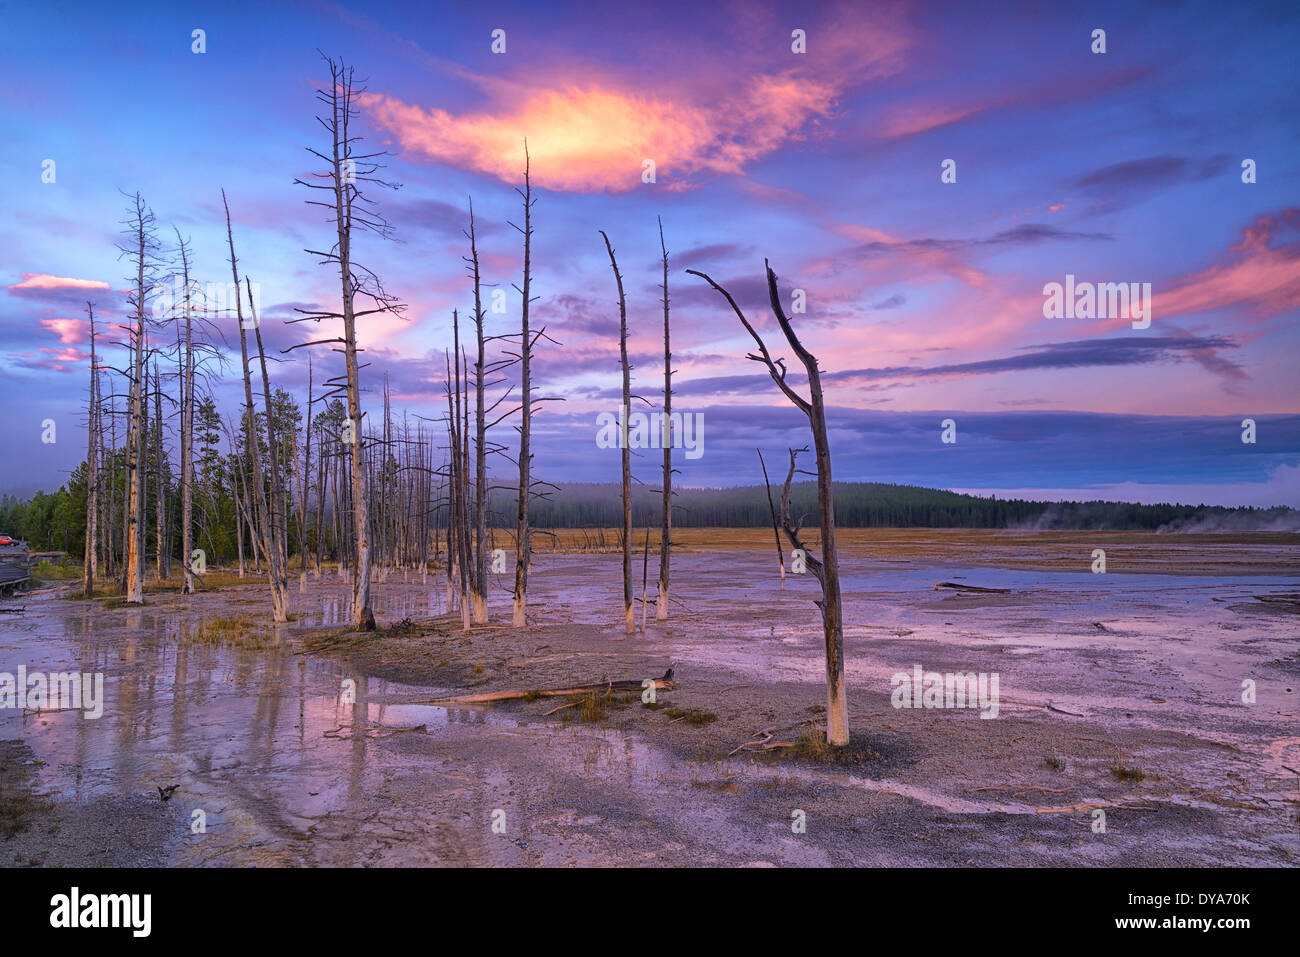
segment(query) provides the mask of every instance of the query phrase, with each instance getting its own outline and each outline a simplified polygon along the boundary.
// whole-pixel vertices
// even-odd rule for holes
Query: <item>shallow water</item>
[[[38,592],[27,598],[25,614],[0,617],[0,670],[105,672],[107,705],[98,721],[74,712],[30,714],[0,710],[0,739],[23,738],[40,758],[39,788],[60,801],[87,802],[106,795],[145,794],[173,783],[187,822],[198,809],[206,815],[206,833],[186,833],[171,855],[178,864],[545,863],[680,862],[827,863],[826,849],[790,840],[784,828],[740,815],[725,795],[700,785],[721,773],[716,765],[682,760],[621,731],[523,718],[499,710],[410,704],[440,691],[347,674],[335,661],[280,650],[245,650],[186,641],[197,620],[177,596],[140,609],[112,609]],[[1286,767],[1300,768],[1294,681],[1286,692],[1260,664],[1296,655],[1298,619],[1240,607],[1254,594],[1298,588],[1300,579],[1283,576],[1102,575],[862,560],[849,556],[843,566],[849,686],[888,694],[890,675],[919,663],[930,670],[1000,670],[1006,712],[1052,705],[1128,728],[1183,730],[1228,743],[1260,769],[1251,798],[1282,806],[1290,796]],[[727,670],[737,676],[815,684],[822,681],[821,636],[809,602],[817,593],[814,580],[791,575],[784,593],[776,592],[770,560],[758,552],[686,555],[675,564],[679,609],[662,644],[680,666]],[[722,769],[749,788],[783,776],[813,787],[832,783],[900,797],[952,815],[1033,815],[1032,804],[1003,795],[972,796],[948,779],[921,784],[845,772],[740,766]],[[578,624],[610,626],[618,556],[547,556],[535,567],[535,615]],[[445,590],[436,579],[392,572],[375,586],[375,612],[381,622],[444,613]],[[289,590],[299,620],[280,629],[338,625],[349,620],[345,581],[329,576]],[[203,603],[206,612],[262,613],[266,603],[256,589]],[[933,590],[938,580],[1014,590],[1012,594],[967,595]],[[1258,677],[1258,706],[1238,707],[1241,680]],[[1198,768],[1208,784],[1241,762],[1235,757]],[[505,616],[504,574],[494,595],[494,617]],[[1166,799],[1195,805],[1193,797],[1172,792]]]

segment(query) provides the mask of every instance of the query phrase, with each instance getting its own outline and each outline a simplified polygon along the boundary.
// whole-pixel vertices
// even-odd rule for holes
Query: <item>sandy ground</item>
[[[617,554],[550,554],[537,557],[529,629],[488,626],[462,632],[439,579],[398,572],[375,582],[378,635],[347,634],[347,583],[332,573],[293,590],[297,620],[212,644],[197,633],[202,621],[267,614],[263,585],[231,587],[189,598],[159,592],[142,608],[112,608],[43,591],[27,597],[23,614],[0,615],[0,669],[104,671],[108,690],[104,715],[0,713],[0,864],[281,865],[1198,865],[1293,866],[1300,862],[1299,618],[1294,606],[1255,597],[1300,592],[1300,537],[853,531],[841,542],[852,745],[838,753],[801,746],[727,755],[766,728],[776,743],[801,741],[824,715],[824,667],[814,579],[790,574],[781,592],[769,532],[687,533],[675,557],[672,620],[624,637]],[[566,698],[449,708],[421,703],[448,694],[656,677],[672,664],[678,684],[651,709],[630,695],[552,713]],[[890,700],[892,674],[924,671],[998,673],[1001,705],[995,720],[970,709],[894,709]],[[492,620],[508,622],[510,574],[500,575],[492,596]],[[992,594],[934,589],[939,580],[1009,590]],[[1092,548],[1107,549],[1108,573],[1090,573]],[[1255,703],[1241,702],[1244,680],[1255,682]],[[206,818],[206,832],[192,833],[196,810]],[[154,789],[180,785],[167,803]]]

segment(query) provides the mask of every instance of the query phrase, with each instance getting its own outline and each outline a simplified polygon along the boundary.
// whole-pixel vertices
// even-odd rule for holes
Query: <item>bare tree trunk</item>
[[[474,531],[470,585],[472,619],[475,624],[484,624],[488,621],[486,598],[487,564],[487,484],[485,398],[485,347],[479,259],[476,244],[474,217],[471,198],[469,205],[470,224],[468,233],[471,251],[469,262],[472,271],[477,355],[474,371],[475,405],[475,464]]]
[[[773,361],[762,339],[747,320],[731,295],[703,272],[686,271],[703,279],[724,297],[758,346],[759,354],[747,357],[765,365],[774,382],[790,401],[808,417],[816,451],[818,496],[822,550],[821,562],[807,554],[806,563],[821,585],[823,598],[818,604],[822,612],[827,678],[827,742],[832,746],[843,746],[849,743],[847,704],[844,679],[842,603],[840,589],[835,530],[831,463],[820,374],[816,358],[801,344],[781,305],[775,272],[765,262],[770,306],[788,343],[804,367],[809,383],[809,399],[804,399],[787,383],[785,365],[779,361]],[[782,518],[785,532],[793,548],[806,550],[798,540],[798,526],[790,523],[788,493],[796,452],[791,449],[791,467],[782,500]]]
[[[97,535],[99,468],[99,450],[98,375],[93,305],[87,301],[90,343],[90,384],[88,406],[87,472],[86,539],[83,569],[84,575],[84,593],[87,598],[92,597],[97,570]]]
[[[660,559],[656,621],[668,620],[671,535],[672,464],[672,447],[674,439],[671,423],[672,396],[668,277],[668,255],[664,239],[661,219],[659,219],[659,229],[663,262],[664,366],[664,402],[661,438],[663,460]]]
[[[784,590],[785,579],[786,575],[777,514],[771,495],[770,483],[763,459],[761,450],[756,450],[760,459],[760,463],[764,477],[766,490],[770,509],[780,572],[781,590]]]
[[[643,635],[646,633],[648,600],[648,565],[650,534],[650,526],[647,522],[643,558],[643,584],[641,601],[642,607],[641,626],[640,630]]]
[[[142,542],[142,517],[144,484],[143,452],[144,444],[142,421],[144,414],[144,353],[146,345],[145,311],[149,285],[146,281],[147,261],[151,248],[149,229],[153,219],[138,192],[135,196],[132,226],[136,242],[135,252],[137,272],[134,296],[136,311],[135,328],[130,337],[133,350],[127,444],[127,479],[130,491],[126,497],[125,544],[127,550],[125,602],[143,605],[144,561]]]
[[[307,567],[306,533],[310,488],[309,480],[311,457],[311,431],[313,415],[313,401],[312,397],[313,373],[311,357],[308,356],[308,367],[307,413],[303,444],[302,465],[300,471],[297,467],[298,458],[296,449],[294,459],[297,474],[299,527],[298,532],[300,559],[301,583],[305,586]]]
[[[166,557],[166,498],[167,486],[163,448],[161,402],[161,386],[156,359],[154,365],[154,440],[155,498],[156,572],[159,583],[165,582],[168,573]]]
[[[454,373],[449,362],[447,383],[455,391],[449,392],[449,431],[452,460],[452,484],[453,492],[450,504],[451,522],[454,529],[454,546],[459,585],[462,627],[468,630],[471,626],[467,567],[470,563],[469,527],[467,498],[468,486],[467,478],[468,458],[464,451],[461,366],[460,360],[458,311],[453,310],[453,348],[456,354],[450,358],[455,365]]]
[[[238,563],[238,578],[242,579],[246,577],[246,566],[244,552],[245,530],[244,532],[243,510],[238,483],[237,474],[232,471],[232,481],[231,486],[235,507],[235,516]]]
[[[356,201],[363,198],[358,183],[365,182],[396,188],[373,175],[379,168],[373,158],[382,154],[356,154],[354,145],[361,138],[350,133],[350,123],[357,111],[353,97],[364,91],[354,87],[354,69],[325,56],[331,77],[329,87],[317,90],[317,99],[328,107],[328,114],[317,118],[332,136],[328,153],[310,151],[329,165],[329,171],[316,176],[327,182],[311,183],[297,179],[298,184],[333,194],[330,202],[308,200],[333,212],[337,239],[332,250],[310,251],[338,267],[341,290],[341,313],[304,310],[303,319],[342,319],[343,336],[321,341],[342,344],[345,360],[348,427],[347,438],[351,446],[351,506],[353,518],[353,618],[358,629],[374,630],[375,624],[371,601],[371,533],[363,413],[361,406],[356,318],[381,311],[398,312],[401,306],[385,292],[376,274],[354,263],[352,252],[353,227],[387,236],[390,227],[370,204],[357,210]],[[358,312],[354,306],[357,294],[370,297],[375,307]]]
[[[531,197],[530,158],[525,141],[525,186],[521,194],[524,201],[524,218],[521,230],[524,240],[524,252],[521,294],[521,329],[520,350],[521,372],[521,407],[520,440],[518,457],[519,475],[517,510],[515,576],[512,623],[515,628],[525,627],[527,622],[527,598],[528,576],[531,554],[531,536],[529,507],[531,486],[531,439],[532,401],[531,368],[532,336],[530,325],[531,283],[531,210],[535,201]]]
[[[193,478],[194,377],[195,373],[192,346],[192,322],[193,308],[188,267],[188,252],[177,230],[177,237],[182,259],[184,291],[184,343],[181,394],[180,482],[181,510],[181,557],[184,575],[182,590],[184,594],[192,594],[194,590],[193,557]]]
[[[272,587],[277,622],[287,621],[288,608],[287,587],[287,536],[286,497],[284,492],[282,465],[263,343],[250,280],[245,276],[250,312],[254,329],[262,383],[268,444],[268,500],[267,517],[269,529],[264,538],[269,573],[274,583]]]
[[[280,567],[277,561],[278,549],[276,541],[278,534],[273,503],[268,504],[266,486],[264,482],[251,380],[250,359],[243,313],[241,287],[233,241],[228,204],[223,190],[223,203],[226,213],[228,240],[241,352],[241,368],[245,397],[245,410],[246,446],[250,459],[252,474],[249,482],[255,513],[257,536],[261,543],[261,551],[266,558],[274,622],[288,621],[287,598],[284,593]],[[274,431],[268,395],[267,410],[267,426],[270,456],[274,460]],[[275,497],[275,486],[272,482],[271,497]],[[274,472],[274,461],[268,464]],[[257,320],[254,314],[253,320],[255,329]]]
[[[622,556],[625,616],[625,632],[633,635],[635,628],[631,571],[631,524],[630,491],[631,486],[630,453],[627,430],[630,408],[630,369],[627,350],[626,302],[622,280],[611,244],[604,231],[600,231],[605,243],[618,289],[620,314],[620,360],[622,376],[622,406],[620,416],[619,442],[621,450],[623,515]]]

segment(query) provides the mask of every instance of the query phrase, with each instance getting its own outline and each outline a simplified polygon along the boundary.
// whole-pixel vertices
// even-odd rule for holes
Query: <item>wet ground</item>
[[[1193,542],[1183,560],[1170,536],[1108,545],[1109,573],[1091,574],[1088,542],[993,536],[973,546],[924,538],[842,544],[852,746],[829,759],[803,747],[728,754],[767,728],[775,743],[794,742],[825,713],[821,638],[811,577],[790,575],[782,592],[769,546],[750,531],[722,545],[689,545],[675,558],[672,620],[624,638],[617,554],[538,556],[529,630],[492,626],[461,633],[440,579],[396,571],[375,582],[375,613],[382,627],[409,618],[413,626],[357,641],[334,631],[349,620],[345,581],[332,573],[291,588],[297,619],[287,626],[257,628],[254,640],[211,642],[198,634],[205,620],[267,614],[264,587],[252,584],[188,598],[160,592],[143,608],[113,608],[44,591],[23,598],[24,612],[0,614],[0,670],[104,672],[104,717],[0,710],[0,817],[0,864],[288,865],[463,864],[1294,865],[1300,862],[1300,708],[1300,615],[1255,596],[1300,592],[1294,540]],[[654,711],[630,701],[587,723],[562,698],[455,708],[417,703],[458,691],[545,687],[660,675],[671,662],[679,682]],[[1001,708],[993,721],[970,709],[893,709],[891,676],[917,665],[927,672],[998,673]],[[509,621],[508,574],[491,597],[494,622]],[[1009,590],[974,593],[934,588],[937,581]],[[1243,682],[1254,682],[1254,703],[1242,702]],[[179,786],[165,802],[155,788]]]

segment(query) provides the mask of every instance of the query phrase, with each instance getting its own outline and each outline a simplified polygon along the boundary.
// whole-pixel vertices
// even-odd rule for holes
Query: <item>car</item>
[[[14,545],[16,542],[11,536],[0,534],[0,546]]]

